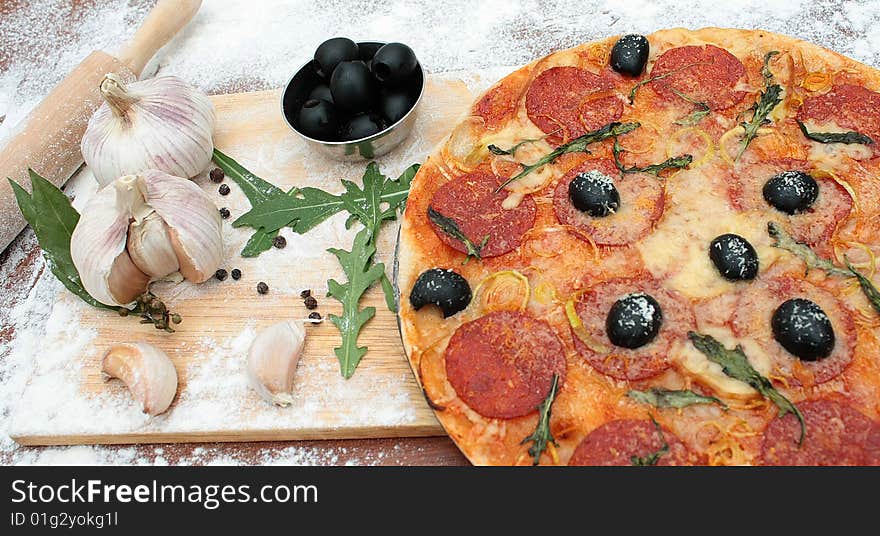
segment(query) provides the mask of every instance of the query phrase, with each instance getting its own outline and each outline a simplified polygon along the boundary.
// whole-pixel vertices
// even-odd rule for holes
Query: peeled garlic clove
[[[133,222],[129,228],[127,247],[128,252],[135,265],[152,278],[160,278],[177,271],[179,267],[177,255],[172,245],[166,225],[158,214],[154,212],[139,222]]]
[[[177,77],[163,76],[130,83],[126,87],[118,75],[111,73],[105,76],[99,89],[106,100],[91,118],[81,144],[84,159],[102,186],[109,184],[122,175],[139,173],[148,169],[158,169],[179,177],[193,177],[205,169],[211,160],[213,148],[212,136],[215,123],[215,110],[206,95]]]
[[[141,404],[145,413],[154,416],[166,411],[175,397],[178,385],[178,375],[173,363],[166,353],[147,343],[124,343],[112,345],[102,360],[102,371],[108,379],[117,377],[126,385],[135,400]]]
[[[222,224],[218,209],[202,189],[190,181],[154,170],[148,170],[141,175],[140,186],[143,192],[145,201],[162,219],[166,225],[171,246],[176,254],[181,274],[187,279],[196,283],[201,283],[212,277],[221,264],[223,255]]]
[[[301,322],[284,321],[266,328],[257,335],[250,348],[248,355],[248,377],[252,386],[262,398],[278,406],[289,406],[293,400],[291,395],[296,368],[304,345],[305,330]]]
[[[130,303],[138,295],[147,289],[149,277],[135,266],[125,250],[129,220],[128,216],[117,210],[115,189],[108,188],[100,191],[87,203],[77,225],[72,234],[70,249],[72,260],[80,276],[84,288],[93,298],[107,305],[124,305]]]

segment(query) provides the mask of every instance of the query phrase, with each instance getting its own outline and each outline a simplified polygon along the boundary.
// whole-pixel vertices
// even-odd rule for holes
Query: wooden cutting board
[[[62,290],[49,318],[44,339],[37,348],[35,371],[14,414],[10,434],[20,444],[31,445],[239,441],[442,435],[443,431],[421,395],[402,350],[395,315],[386,308],[380,289],[372,288],[361,304],[375,306],[378,313],[362,332],[358,342],[369,349],[352,379],[342,380],[332,347],[339,345],[339,333],[330,322],[307,327],[307,343],[297,372],[294,406],[276,409],[258,398],[244,383],[246,351],[257,330],[283,319],[306,318],[308,312],[298,293],[309,287],[318,298],[320,314],[341,313],[338,301],[325,297],[328,278],[345,279],[335,258],[325,251],[329,247],[349,249],[356,229],[344,229],[345,214],[339,214],[304,236],[284,231],[289,245],[247,260],[238,255],[251,230],[231,228],[230,222],[249,208],[247,200],[231,180],[232,194],[220,197],[216,186],[204,176],[196,179],[220,207],[228,206],[234,215],[223,224],[227,245],[225,269],[239,268],[243,273],[241,280],[211,281],[203,285],[161,283],[153,289],[185,318],[175,334],[165,334],[131,320],[85,306]],[[212,96],[217,112],[215,146],[258,175],[285,189],[291,186],[316,186],[334,193],[342,190],[339,179],[360,180],[366,165],[335,162],[311,152],[282,120],[277,91]],[[121,383],[102,381],[99,362],[110,343],[144,341],[165,349],[176,365],[180,379],[179,394],[168,413],[153,419],[142,416]],[[414,131],[402,146],[378,160],[383,172],[395,177],[412,163],[421,161],[457,121],[474,97],[466,84],[454,75],[429,77]],[[390,276],[397,222],[385,226],[380,237],[378,258],[385,262]],[[85,171],[72,180],[69,192],[93,191],[91,172]],[[256,294],[257,282],[265,281],[271,289],[267,296]],[[47,269],[41,277],[52,277]]]

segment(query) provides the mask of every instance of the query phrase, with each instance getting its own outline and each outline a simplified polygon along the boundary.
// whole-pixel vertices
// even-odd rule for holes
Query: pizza
[[[473,463],[507,465],[880,465],[880,296],[873,285],[880,232],[880,73],[814,44],[761,30],[666,29],[647,36],[617,36],[553,53],[508,75],[485,92],[422,166],[414,180],[400,231],[397,282],[400,293],[400,326],[405,349],[426,398],[450,437]]]

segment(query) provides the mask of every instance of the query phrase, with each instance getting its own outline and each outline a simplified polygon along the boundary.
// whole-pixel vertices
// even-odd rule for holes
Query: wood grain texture
[[[187,404],[179,404],[194,373],[218,346],[230,352],[229,359],[245,359],[241,349],[229,350],[228,345],[249,326],[256,331],[282,319],[305,318],[308,313],[299,297],[300,288],[312,288],[320,304],[321,315],[341,314],[341,304],[324,296],[328,277],[344,280],[335,258],[324,252],[327,247],[350,248],[349,234],[323,243],[318,237],[313,244],[291,244],[284,250],[272,250],[253,260],[238,257],[239,244],[227,253],[227,268],[240,267],[244,275],[240,281],[210,281],[197,289],[186,289],[173,299],[173,310],[185,318],[174,334],[160,332],[98,309],[81,309],[80,322],[98,333],[88,351],[71,357],[81,371],[80,390],[84,397],[110,394],[125,400],[126,388],[117,381],[105,383],[100,373],[100,360],[112,342],[142,341],[164,349],[175,363],[180,379],[178,397],[168,414],[187,411]],[[270,417],[284,415],[249,392],[248,414],[229,426],[206,429],[195,422],[188,430],[185,419],[107,432],[67,426],[60,432],[29,425],[24,433],[13,428],[12,437],[22,445],[102,444],[253,441],[424,436],[444,435],[416,384],[401,346],[396,318],[386,307],[380,288],[370,288],[360,305],[376,307],[376,315],[361,332],[358,344],[370,348],[354,376],[361,387],[346,390],[337,386],[326,407],[312,408],[309,422],[279,418],[276,426]],[[240,160],[245,166],[279,186],[310,185],[338,192],[340,175],[358,180],[335,161],[304,162],[304,143],[289,130],[279,111],[279,91],[212,96],[218,114],[215,146]],[[340,343],[338,330],[329,321],[307,327],[308,335],[294,390],[296,396],[323,402],[322,391],[342,382],[332,349]],[[449,77],[429,81],[412,144],[429,148],[442,139],[473,97],[461,81]],[[384,389],[393,389],[411,405],[403,422],[387,424],[369,417],[364,408],[379,411]],[[234,192],[226,198],[220,197],[214,184],[202,178],[198,180],[222,207],[227,202],[237,215],[247,209],[247,202],[232,182]],[[390,266],[397,225],[387,225],[379,241],[378,258]],[[259,296],[254,287],[264,279],[272,288],[267,296]],[[71,296],[63,295],[58,306],[78,306]],[[249,235],[251,230],[226,228],[228,232]],[[364,163],[349,168],[363,171]],[[402,148],[407,159],[411,148]],[[357,415],[367,416],[359,423]]]

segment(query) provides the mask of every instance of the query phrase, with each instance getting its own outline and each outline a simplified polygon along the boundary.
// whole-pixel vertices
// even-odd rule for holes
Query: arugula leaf
[[[247,226],[256,229],[262,229],[267,232],[276,231],[286,226],[291,228],[298,233],[305,233],[344,208],[341,196],[330,194],[322,190],[311,187],[305,187],[294,191],[289,194],[282,194],[273,196],[268,199],[253,206],[251,210],[241,216],[233,222],[233,227]]]
[[[429,219],[436,225],[446,234],[456,240],[460,241],[465,247],[467,251],[467,256],[464,263],[471,257],[481,260],[481,251],[488,241],[489,237],[488,234],[484,237],[480,245],[475,245],[460,229],[455,220],[440,213],[433,208],[433,206],[429,206],[427,213]]]
[[[355,218],[359,220],[371,232],[371,240],[374,240],[383,221],[396,219],[398,210],[407,198],[411,182],[419,167],[418,163],[411,166],[395,181],[383,175],[376,162],[370,162],[363,176],[363,190],[351,181],[341,180],[346,190],[341,197],[344,208]]]
[[[702,64],[707,64],[710,62],[693,62],[695,63],[688,64],[669,72],[645,79],[637,83],[631,90],[628,97],[630,106],[634,103],[637,91],[643,86],[653,82],[679,73],[689,68]],[[675,89],[670,87],[677,95],[682,96]]]
[[[793,414],[799,420],[801,433],[798,444],[802,444],[806,431],[804,418],[797,407],[774,388],[771,382],[752,367],[739,344],[734,350],[729,350],[711,336],[689,331],[688,337],[696,348],[707,356],[709,360],[720,365],[725,375],[734,379],[745,382],[777,406],[779,410],[778,417],[782,417],[789,413]]]
[[[507,149],[503,149],[493,144],[489,144],[487,148],[490,153],[501,156],[506,155],[514,155],[519,148],[524,145],[541,141],[551,134],[547,134],[547,135],[539,138],[527,139],[522,140]]]
[[[669,446],[666,440],[661,427],[652,416],[651,420],[655,427],[663,442],[663,445],[657,451],[646,456],[642,456],[632,455],[630,459],[633,466],[655,466],[663,455],[667,454],[669,450]]]
[[[773,246],[790,252],[801,258],[805,263],[807,268],[807,272],[812,268],[820,269],[831,275],[849,277],[853,275],[848,271],[837,267],[829,260],[818,256],[807,244],[796,241],[774,222],[768,222],[768,233],[774,240]]]
[[[522,445],[531,440],[532,444],[527,451],[533,458],[533,465],[538,465],[542,454],[546,449],[549,442],[558,445],[550,430],[550,420],[553,402],[554,403],[558,388],[559,375],[554,373],[549,393],[538,407],[539,419],[535,431],[529,436],[523,439],[519,444]]]
[[[874,309],[880,314],[880,292],[867,277],[858,272],[849,262],[844,256],[844,260],[849,270],[857,279],[864,294]]]
[[[782,89],[780,85],[776,84],[771,84],[773,77],[772,73],[769,69],[769,62],[771,58],[779,53],[778,51],[770,51],[765,55],[764,62],[762,69],[762,75],[764,82],[764,90],[761,92],[758,100],[750,109],[753,113],[752,118],[748,123],[744,122],[740,123],[744,130],[741,149],[737,157],[738,158],[742,155],[750,143],[756,136],[759,129],[763,126],[770,123],[768,116],[777,105],[782,102],[781,95]]]
[[[672,123],[683,126],[695,126],[711,112],[710,108],[707,103],[694,99],[679,91],[674,88],[670,87],[669,88],[672,92],[687,102],[691,103],[697,107],[693,112],[684,118],[675,121]]]
[[[517,174],[507,179],[496,189],[496,193],[500,192],[505,186],[522,178],[547,164],[551,163],[564,154],[578,152],[591,153],[587,149],[588,145],[631,132],[640,127],[640,123],[636,122],[623,123],[617,122],[612,122],[596,130],[588,132],[558,147],[532,164],[524,165],[522,170]]]
[[[670,158],[658,164],[653,164],[643,167],[639,167],[635,166],[629,167],[624,166],[620,159],[620,154],[626,151],[621,148],[617,137],[615,137],[612,152],[615,165],[623,174],[642,173],[648,173],[658,178],[660,172],[669,169],[680,169],[685,168],[691,163],[693,159],[692,155],[686,154]]]
[[[79,220],[79,214],[72,206],[69,199],[62,191],[31,169],[28,170],[33,193],[29,194],[24,188],[8,178],[23,215],[34,231],[51,271],[67,289],[92,306],[105,309],[117,309],[95,300],[84,288],[79,275],[73,263],[70,253],[70,237]]]
[[[627,394],[627,396],[639,402],[651,405],[658,408],[683,408],[691,405],[700,404],[710,404],[714,403],[720,405],[722,408],[727,409],[727,405],[716,397],[701,395],[691,390],[671,390],[660,387],[652,387],[646,391],[630,390]]]
[[[372,260],[377,248],[372,244],[370,229],[364,228],[355,237],[351,251],[332,248],[327,250],[337,257],[348,279],[343,285],[333,279],[328,280],[328,295],[340,301],[343,306],[342,316],[330,314],[329,317],[339,330],[342,336],[341,345],[333,349],[339,361],[342,375],[347,379],[353,375],[360,360],[366,352],[367,347],[357,347],[357,338],[362,327],[375,315],[376,310],[373,306],[360,309],[358,304],[361,297],[367,289],[384,276],[384,264],[380,263],[372,264]]]
[[[806,126],[800,120],[795,120],[804,136],[809,139],[815,141],[825,144],[833,143],[854,144],[862,144],[869,145],[873,144],[873,140],[868,136],[858,132],[854,131],[835,133],[823,133],[809,132]]]

